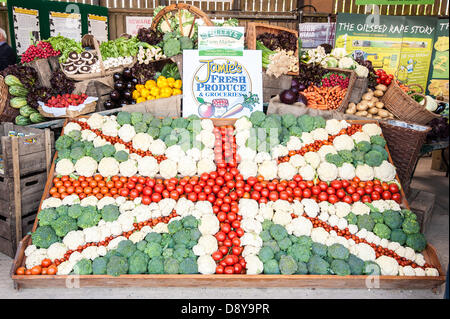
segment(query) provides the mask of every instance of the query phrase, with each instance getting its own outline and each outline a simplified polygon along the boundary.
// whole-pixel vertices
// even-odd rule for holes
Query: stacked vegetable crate
[[[0,128],[1,155],[4,165],[3,173],[0,173],[0,252],[13,257],[19,242],[26,233],[31,230],[38,210],[40,199],[42,195],[47,177],[47,168],[51,161],[53,147],[53,133],[46,129],[46,131],[14,125],[10,123],[1,123]],[[12,131],[30,136],[22,137],[13,137],[8,134]]]

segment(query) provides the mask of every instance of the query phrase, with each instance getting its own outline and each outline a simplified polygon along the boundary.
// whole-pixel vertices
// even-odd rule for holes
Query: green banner
[[[433,0],[356,0],[355,4],[358,5],[422,5],[433,4],[436,2]]]
[[[418,84],[424,88],[427,84],[430,63],[433,50],[433,45],[436,29],[436,17],[396,16],[350,14],[338,14],[336,26],[336,47],[345,48],[347,52],[352,53],[355,58],[360,57],[371,61],[375,69],[383,69],[388,73],[393,74],[401,81],[407,84]]]
[[[437,24],[436,36],[433,48],[433,54],[427,93],[434,96],[443,96],[449,99],[449,27],[449,21],[446,19],[440,19]]]

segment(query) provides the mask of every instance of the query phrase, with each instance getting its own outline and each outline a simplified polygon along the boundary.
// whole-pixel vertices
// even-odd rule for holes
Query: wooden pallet
[[[428,244],[423,254],[426,262],[434,266],[440,272],[438,277],[394,276],[382,276],[371,278],[371,276],[344,276],[322,275],[124,275],[117,277],[105,275],[71,276],[37,276],[15,275],[17,268],[25,265],[25,250],[31,243],[31,236],[28,235],[20,242],[10,273],[16,289],[25,288],[67,288],[76,285],[80,287],[241,287],[245,288],[254,287],[260,288],[275,287],[320,288],[360,288],[364,289],[371,288],[394,289],[430,289],[437,288],[445,282],[445,276],[434,247]],[[49,192],[54,174],[56,153],[54,159],[41,201],[40,207],[43,201],[50,196]],[[213,119],[215,126],[233,125],[236,119]],[[361,121],[347,121],[354,124],[379,123],[373,120]],[[401,191],[403,198],[403,207],[410,208],[402,189]],[[33,227],[33,231],[37,228],[38,220],[36,219]],[[389,153],[389,160],[392,164],[392,160]]]
[[[26,127],[16,126],[10,123],[2,123],[0,127],[2,157],[4,162],[4,173],[0,175],[0,251],[11,257],[15,254],[18,244],[23,237],[23,234],[27,232],[31,229],[32,221],[36,219],[36,215],[39,208],[39,200],[44,190],[48,174],[51,161],[53,134],[49,129],[44,131]],[[11,137],[7,135],[11,131],[35,135],[24,137]]]

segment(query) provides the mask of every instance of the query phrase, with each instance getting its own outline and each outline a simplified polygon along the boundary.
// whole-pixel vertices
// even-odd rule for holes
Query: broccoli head
[[[327,162],[335,165],[338,167],[342,167],[345,162],[341,156],[337,154],[328,153],[325,158]]]
[[[373,231],[379,238],[389,239],[391,234],[391,231],[389,227],[384,224],[378,223],[374,225]]]
[[[385,148],[380,146],[381,145],[372,145],[372,151],[376,151],[380,153],[382,156],[383,160],[388,160],[389,156]]]
[[[252,113],[251,114],[249,119],[251,123],[252,123],[254,127],[258,127],[262,124],[266,117],[266,115],[261,111],[256,111]]]
[[[78,229],[77,222],[76,220],[72,218],[67,215],[63,215],[58,218],[51,223],[52,228],[54,229],[57,236],[62,237],[66,236],[70,231],[76,230]]]
[[[327,127],[326,126],[326,120],[321,116],[315,116],[314,119],[314,129],[323,128]]]
[[[100,220],[102,215],[98,213],[95,207],[93,206],[89,206],[84,209],[82,214],[78,219],[77,223],[79,227],[83,229],[91,227],[96,226]]]
[[[171,126],[171,127],[175,129],[176,128],[184,128],[184,129],[188,126],[189,122],[186,118],[180,117],[178,118],[173,119]]]
[[[164,234],[163,233],[162,238],[160,243],[162,247],[169,248],[173,248],[175,244],[175,243],[171,235],[169,234]]]
[[[131,124],[131,114],[128,112],[119,112],[117,115],[117,119],[116,119],[118,124],[122,126],[126,124]]]
[[[370,216],[375,223],[378,223],[383,224],[384,221],[383,214],[379,212],[375,211],[374,211],[370,213]]]
[[[197,228],[198,226],[198,221],[195,217],[191,215],[191,216],[184,217],[182,220],[182,225],[183,223],[184,228],[191,229]]]
[[[162,252],[162,248],[160,244],[155,242],[148,242],[147,244],[144,252],[151,258],[161,256]]]
[[[178,262],[181,262],[184,258],[188,257],[189,253],[189,250],[183,246],[184,247],[178,247],[174,250],[173,255],[172,257],[176,259],[177,259]]]
[[[292,244],[292,243],[289,237],[286,237],[280,241],[278,241],[278,246],[279,244],[280,249],[286,251]]]
[[[308,274],[308,268],[306,263],[302,262],[298,262],[297,265],[297,270],[295,274],[304,275]]]
[[[271,236],[278,242],[287,237],[288,235],[288,234],[285,228],[282,226],[278,224],[275,224],[271,226],[269,231],[270,231]]]
[[[183,229],[183,225],[181,221],[182,220],[173,220],[168,224],[168,228],[169,234],[174,234],[182,229]]]
[[[64,205],[62,205],[58,207],[54,210],[58,213],[59,216],[63,216],[68,215],[68,206]]]
[[[143,113],[137,112],[132,112],[130,115],[131,120],[131,124],[134,126],[139,123],[143,122]]]
[[[279,251],[275,253],[274,257],[279,263],[279,261],[281,257],[281,256],[286,255],[287,255],[287,252],[280,250]]]
[[[315,255],[310,258],[310,259],[307,264],[308,270],[309,273],[313,275],[325,275],[329,273],[329,267],[330,267],[329,263],[322,258],[316,255]]]
[[[265,246],[261,248],[258,254],[260,260],[264,263],[274,258],[274,253],[271,247],[267,246]]]
[[[161,258],[163,257],[154,257],[149,261],[147,266],[147,270],[149,274],[164,274],[164,260]]]
[[[363,274],[366,275],[372,275],[376,276],[381,275],[381,270],[379,266],[376,262],[372,261],[365,261],[363,270]]]
[[[382,136],[378,135],[373,135],[375,136],[371,136],[370,139],[371,144],[379,145],[380,146],[384,148],[386,145],[386,141]]]
[[[295,273],[298,269],[297,261],[291,256],[289,255],[282,255],[279,262],[279,267],[281,274],[286,275],[291,275]]]
[[[398,242],[400,245],[404,245],[406,241],[407,237],[407,236],[403,231],[402,229],[394,229],[393,231],[392,229],[390,240],[394,242]]]
[[[190,232],[190,237],[191,241],[195,242],[196,243],[201,236],[201,232],[196,228],[193,228],[189,230]]]
[[[159,233],[153,232],[146,234],[145,240],[149,243],[153,243],[151,242],[157,243],[161,243],[163,237],[164,236]]]
[[[263,247],[266,246],[270,247],[274,253],[276,253],[281,250],[280,249],[278,245],[277,241],[273,240],[269,240],[269,241],[263,243]]]
[[[351,270],[349,265],[343,260],[335,259],[337,260],[333,260],[331,264],[331,270],[335,275],[342,276],[346,276],[351,274]]]
[[[274,223],[270,220],[267,219],[263,221],[262,226],[263,230],[270,230],[270,229],[273,224]]]
[[[296,124],[297,120],[297,118],[292,114],[285,114],[283,115],[282,116],[282,123],[284,127],[288,128]]]
[[[280,269],[277,260],[273,259],[271,259],[264,263],[263,264],[263,273],[266,274],[280,274]]]
[[[142,274],[146,273],[147,269],[148,261],[149,260],[148,256],[144,253],[138,250],[137,250],[128,258],[129,268],[128,273],[131,274]]]
[[[409,235],[417,233],[421,232],[420,231],[420,226],[417,220],[407,218],[403,221],[402,226],[402,228],[405,234]]]
[[[107,144],[100,147],[102,148],[102,152],[104,157],[111,157],[115,155],[116,151],[115,147],[111,144]]]
[[[136,245],[137,250],[144,252],[147,244],[147,241],[143,240],[141,241],[139,241]]]
[[[132,256],[136,251],[137,250],[136,246],[132,241],[128,240],[124,240],[120,242],[119,243],[116,250],[122,256],[126,258],[128,258]]]
[[[357,216],[354,213],[350,212],[345,218],[348,222],[348,224],[351,224],[356,225],[358,220]]]
[[[58,152],[64,149],[70,149],[71,146],[74,141],[70,136],[66,135],[61,135],[55,142],[55,148]]]
[[[101,211],[102,219],[106,221],[107,222],[112,222],[117,220],[120,215],[120,212],[118,206],[110,204],[103,207]]]
[[[401,212],[391,210],[387,210],[383,212],[384,218],[384,223],[392,229],[397,229],[401,227],[403,222],[403,218],[400,213]]]
[[[73,130],[71,131],[67,134],[67,135],[71,137],[74,141],[80,141],[81,139],[81,131],[77,130]]]
[[[301,128],[303,132],[311,132],[313,129],[314,131],[314,125],[315,121],[314,117],[313,117],[309,115],[305,114],[297,118],[297,126]]]
[[[259,235],[260,237],[263,241],[264,242],[271,240],[272,240],[272,238],[269,231],[267,230],[263,230]]]
[[[153,139],[157,139],[160,133],[160,132],[159,128],[155,127],[148,127],[147,131],[146,133],[150,135]]]
[[[105,275],[107,272],[107,267],[108,259],[104,257],[98,257],[92,261],[92,271],[94,275]]]
[[[178,260],[172,257],[170,257],[164,260],[164,273],[169,274],[178,274],[179,272],[179,264]]]
[[[36,231],[31,234],[32,242],[32,244],[38,247],[39,248],[44,248],[46,249],[54,243],[59,242],[59,238],[52,227],[48,225],[44,226],[39,226],[36,230]]]
[[[413,249],[417,252],[421,252],[426,248],[427,244],[427,242],[424,235],[419,233],[414,233],[416,234],[411,234],[407,236],[406,243],[407,246]]]
[[[161,129],[162,125],[162,121],[158,118],[153,118],[150,124],[149,125],[149,126],[154,127]]]
[[[154,116],[150,113],[143,113],[143,116],[142,121],[147,124],[150,124],[151,122],[154,118]]]
[[[353,275],[360,275],[363,273],[364,267],[364,261],[358,257],[352,254],[350,254],[350,255],[347,262],[350,268],[352,276]]]
[[[301,137],[303,133],[302,129],[299,127],[294,125],[289,128],[289,133],[291,136],[295,136],[299,138],[301,138]]]
[[[166,259],[166,258],[171,257],[172,257],[174,253],[174,249],[172,248],[167,248],[165,249],[164,249],[162,253],[162,257]]]
[[[70,158],[75,162],[79,160],[80,159],[85,156],[84,149],[81,147],[75,147],[77,148],[72,148],[70,154]]]
[[[288,254],[293,257],[296,261],[301,261],[306,263],[310,260],[311,254],[309,246],[300,244],[301,243],[297,243],[288,248]]]
[[[92,157],[95,161],[100,162],[103,158],[104,157],[103,154],[102,147],[95,147],[90,153],[90,157]]]
[[[68,216],[70,216],[72,218],[77,219],[82,215],[83,211],[82,206],[78,204],[74,204],[76,205],[69,206],[68,209]]]
[[[328,247],[327,255],[332,258],[334,259],[347,260],[349,256],[349,251],[346,247],[341,244],[336,243]]]
[[[195,258],[190,258],[188,257],[181,261],[179,265],[179,273],[182,274],[197,274],[198,272],[198,267],[197,262]]]
[[[401,212],[402,216],[406,219],[407,218],[415,220],[417,220],[417,216],[412,211],[407,209],[403,209]]]
[[[365,160],[365,153],[359,150],[354,149],[352,152],[353,163],[355,166],[359,164],[363,164]]]
[[[365,154],[365,163],[370,166],[373,167],[377,167],[381,165],[384,159],[382,154],[379,152],[375,150],[372,150]]]
[[[190,240],[190,231],[186,229],[182,229],[178,231],[173,235],[173,240],[174,240],[176,244],[181,244],[186,245]]]
[[[366,214],[364,215],[358,215],[357,220],[357,225],[359,229],[361,229],[363,228],[369,231],[372,231],[375,225],[375,223],[371,217],[369,217],[371,216]]]
[[[324,257],[327,256],[327,249],[328,249],[326,245],[319,243],[315,242],[312,244],[311,251],[313,255],[316,255],[320,257]]]
[[[361,141],[354,146],[357,148],[355,149],[364,153],[368,153],[372,148],[372,146],[369,142],[365,141]]]
[[[59,215],[58,214],[53,208],[48,208],[40,211],[37,217],[38,217],[39,223],[40,226],[44,226],[51,225],[52,222],[57,219]]]
[[[71,150],[69,149],[64,149],[60,151],[58,151],[58,161],[62,159],[67,159],[71,160],[70,154]]]
[[[116,277],[128,273],[128,270],[129,266],[127,258],[119,256],[111,256],[107,264],[107,275],[114,276]]]
[[[353,162],[353,156],[352,151],[346,150],[340,150],[342,151],[338,151],[338,155],[341,157],[344,162],[351,163]]]
[[[191,38],[186,36],[183,36],[182,38],[181,36],[179,40],[181,45],[181,50],[189,50],[194,48],[194,44]]]
[[[161,128],[159,132],[159,137],[160,139],[164,139],[168,136],[170,136],[173,129],[171,128],[173,127],[168,126],[165,126],[161,127]]]
[[[94,272],[93,271],[92,261],[88,259],[82,259],[76,263],[73,268],[73,273],[79,275],[90,275]]]

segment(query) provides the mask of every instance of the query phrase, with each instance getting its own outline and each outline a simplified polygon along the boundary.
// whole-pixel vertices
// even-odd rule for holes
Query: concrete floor
[[[233,299],[253,298],[257,299],[278,298],[289,299],[314,298],[373,299],[371,298],[404,299],[414,298],[423,299],[442,299],[444,292],[444,285],[435,293],[430,290],[402,290],[362,289],[330,289],[258,288],[239,289],[231,288],[103,288],[59,289],[31,289],[16,291],[9,276],[11,265],[11,259],[0,253],[0,299],[11,298],[23,298],[27,299],[38,298],[59,298],[63,299],[82,298],[94,299],[99,298],[135,298],[170,299],[175,298],[206,299],[210,298]],[[437,249],[442,267],[446,272],[449,260],[449,180],[444,173],[431,170],[431,158],[425,158],[420,161],[412,184],[413,188],[422,189],[436,194],[436,201],[432,219],[427,231],[426,236],[431,244]]]

